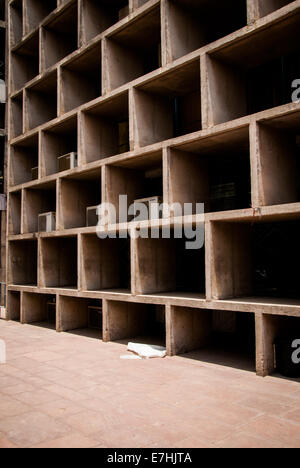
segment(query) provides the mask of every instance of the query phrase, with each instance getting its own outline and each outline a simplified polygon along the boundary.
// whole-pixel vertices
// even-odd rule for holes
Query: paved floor
[[[135,447],[300,447],[300,383],[276,378],[260,379],[252,372],[234,368],[235,361],[227,361],[232,367],[199,361],[197,355],[146,361],[124,361],[119,358],[127,349],[120,343],[105,344],[93,338],[69,334],[57,334],[52,330],[36,326],[22,326],[16,323],[0,321],[0,339],[5,340],[7,347],[7,364],[0,364],[0,447]]]

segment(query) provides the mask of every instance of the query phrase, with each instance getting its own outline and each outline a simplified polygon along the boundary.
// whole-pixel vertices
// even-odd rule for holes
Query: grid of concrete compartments
[[[6,275],[6,202],[5,198],[6,186],[5,176],[6,166],[6,106],[6,26],[6,4],[5,0],[0,0],[0,195],[1,199],[0,214],[1,249],[0,257],[0,279],[1,283],[0,304],[3,308],[5,306],[6,290],[5,291]],[[0,311],[0,316],[3,314]]]
[[[131,339],[137,336],[165,343],[169,356],[201,349],[217,350],[220,345],[236,355],[237,362],[244,354],[259,375],[266,375],[274,371],[273,340],[284,330],[299,328],[300,294],[298,281],[300,212],[299,170],[300,104],[292,101],[292,81],[300,77],[299,45],[300,1],[274,0],[128,0],[47,0],[14,0],[9,2],[10,79],[9,84],[9,178],[7,279],[8,287],[8,318],[26,323],[49,321],[59,332],[89,327],[98,329],[99,337],[106,341]],[[157,219],[157,226],[171,225],[170,239],[97,238],[95,208],[101,202],[117,203],[120,194],[128,195],[128,203],[149,197],[160,197],[165,202],[205,202],[205,250],[185,250],[185,239],[176,239],[173,232],[174,218]],[[204,218],[195,213],[189,220],[193,227],[200,226]],[[116,227],[121,232],[127,225],[119,223]]]

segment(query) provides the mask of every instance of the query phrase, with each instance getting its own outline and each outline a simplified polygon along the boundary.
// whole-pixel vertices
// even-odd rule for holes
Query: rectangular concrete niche
[[[160,151],[149,155],[145,155],[142,159],[130,159],[115,166],[106,166],[106,200],[114,206],[115,205],[117,220],[111,219],[111,223],[120,222],[127,222],[133,220],[133,214],[128,216],[128,208],[137,200],[142,200],[151,197],[159,197],[159,202],[163,203],[163,175],[162,152]],[[119,196],[127,195],[127,210],[121,213],[119,207]],[[148,217],[143,217],[143,214],[138,211],[135,216],[140,216],[140,219],[150,219],[150,212]],[[148,204],[145,205],[148,210]]]
[[[40,279],[42,287],[52,288],[77,289],[77,237],[62,237],[60,238],[45,238],[41,240],[40,259]]]
[[[267,15],[289,4],[293,2],[293,0],[258,0],[259,15],[262,17]]]
[[[77,49],[78,43],[78,23],[77,2],[73,2],[69,7],[64,9],[62,13],[49,22],[43,27],[42,34],[42,58],[43,68],[47,69]]]
[[[172,61],[181,57],[237,30],[247,25],[247,4],[246,0],[232,0],[224,2],[217,0],[168,0],[168,32],[170,43],[170,50]]]
[[[100,169],[86,173],[84,173],[79,176],[73,176],[61,179],[61,224],[64,229],[68,229],[82,227],[87,227],[87,207],[95,207],[101,204],[101,174]]]
[[[8,233],[11,235],[17,235],[21,233],[21,191],[16,191],[18,192],[12,192],[9,194],[9,198],[8,223]]]
[[[186,358],[196,359],[200,361],[205,362],[252,371],[255,372],[255,319],[254,314],[246,313],[239,313],[228,311],[219,311],[196,309],[181,307],[171,307],[171,319],[172,323],[171,332],[171,354],[184,354]]]
[[[39,126],[57,117],[57,70],[48,75],[26,90],[26,108],[27,126],[29,130]]]
[[[202,126],[201,117],[200,74],[200,64],[198,58],[196,61],[160,76],[140,86],[135,89],[134,98],[136,122],[136,134],[137,144],[142,147],[148,145],[201,130]]]
[[[83,142],[84,162],[87,163],[95,161],[119,154],[124,153],[129,151],[129,124],[128,101],[128,93],[126,92],[92,107],[92,108],[82,114],[83,122]]]
[[[22,323],[27,324],[38,324],[44,327],[51,328],[56,328],[56,295],[51,295],[43,294],[29,293],[23,292],[22,313]]]
[[[178,148],[171,149],[169,155],[169,189],[170,203],[177,203],[181,204],[188,203],[193,203],[193,213],[196,213],[196,203],[204,203],[204,212],[215,212],[247,208],[251,207],[251,185],[249,139],[249,128],[244,128],[222,136],[222,139],[204,140],[184,145],[178,145]]]
[[[122,10],[128,7],[128,0],[116,0],[112,2],[111,0],[83,0],[82,5],[82,27],[83,39],[85,43],[92,39],[103,32],[121,19],[122,14]]]
[[[23,92],[22,92],[18,94],[18,95],[11,99],[10,104],[11,112],[10,121],[10,125],[12,138],[14,138],[20,136],[23,132]]]
[[[297,279],[297,273],[300,256],[300,252],[298,240],[300,229],[300,221],[264,222],[252,224],[250,219],[248,223],[214,223],[212,227],[212,293],[214,299],[226,299],[243,297],[247,300],[256,300],[268,302],[277,300],[285,303],[298,304],[300,297]]]
[[[99,324],[97,324],[97,328],[94,327],[94,323],[91,320],[91,309],[100,311],[102,307],[102,300],[69,297],[65,296],[60,296],[59,300],[58,315],[58,331],[63,332],[73,331],[79,334],[86,335],[102,339],[102,328],[101,318]]]
[[[299,44],[294,39],[300,26],[300,14],[295,14],[292,18],[286,19],[255,34],[247,41],[242,41],[234,45],[229,45],[216,52],[208,55],[208,63],[209,106],[213,124],[219,124],[247,115],[292,102],[292,93],[291,84],[300,74]]]
[[[67,112],[75,108],[100,96],[102,92],[101,85],[101,45],[97,43],[97,45],[62,67],[61,75],[62,77],[62,111]]]
[[[110,36],[107,40],[107,68],[106,72],[109,85],[109,89],[114,89],[154,70],[161,67],[161,33],[160,8],[156,7],[139,19]]]
[[[259,177],[260,202],[263,206],[290,203],[295,203],[300,201],[300,185],[299,181],[300,175],[300,139],[299,112],[279,119],[273,119],[265,124],[259,125],[260,170]]]
[[[16,91],[23,87],[24,85],[35,77],[39,74],[39,36],[38,32],[30,37],[27,41],[22,43],[22,45],[13,51],[11,55],[11,77],[12,81],[11,83],[13,91]]]
[[[37,134],[23,140],[15,145],[11,146],[10,165],[11,185],[17,185],[28,182],[37,178],[37,172],[36,168],[38,167],[38,134]]]
[[[135,268],[135,285],[137,294],[158,294],[179,297],[195,297],[199,299],[205,299],[205,253],[204,248],[196,250],[190,250],[186,249],[186,244],[187,240],[183,235],[183,239],[175,238],[173,230],[171,231],[170,238],[162,238],[162,233],[160,233],[161,238],[157,239],[150,237],[150,232],[148,239],[139,238],[136,243]]]
[[[13,241],[9,243],[9,283],[11,284],[20,285],[37,286],[37,240],[23,240],[21,241]]]
[[[257,372],[259,376],[266,376],[277,372],[276,365],[276,352],[274,346],[277,339],[286,338],[290,338],[299,339],[300,333],[300,321],[299,317],[285,316],[262,314],[256,315],[256,350]],[[291,348],[291,360],[292,358],[292,354],[295,350]]]
[[[161,306],[113,301],[108,301],[107,306],[106,327],[104,336],[106,341],[126,341],[140,342],[146,344],[154,344],[162,346],[166,346],[166,338],[165,307]]]
[[[82,271],[82,284],[84,290],[95,291],[111,290],[131,292],[131,277],[130,254],[130,240],[115,238],[99,239],[96,234],[82,236],[82,249],[80,253],[81,257]]]
[[[58,158],[62,156],[73,152],[78,153],[78,137],[77,116],[68,119],[63,121],[46,131],[42,132],[41,147],[41,168],[42,176],[47,176],[53,174],[58,173]]]
[[[23,212],[23,225],[24,233],[36,233],[39,229],[38,225],[39,215],[45,213],[52,212],[56,212],[56,182],[55,181],[40,185],[31,189],[27,189],[24,191]]]
[[[13,321],[20,322],[20,292],[16,291],[8,291],[7,296],[7,304],[8,318]]]
[[[25,34],[29,33],[39,25],[41,21],[43,21],[52,11],[56,9],[57,4],[57,0],[48,0],[45,2],[38,0],[25,0],[24,5],[24,23]]]
[[[12,46],[16,44],[21,41],[23,34],[23,1],[21,0],[15,0],[10,3],[9,7],[10,11],[10,42]]]

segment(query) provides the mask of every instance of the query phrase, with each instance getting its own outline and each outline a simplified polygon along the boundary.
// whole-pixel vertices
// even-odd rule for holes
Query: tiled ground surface
[[[117,343],[105,344],[95,339],[71,334],[57,334],[51,330],[35,326],[26,326],[0,321],[0,338],[6,340],[8,355],[7,365],[0,364],[0,448],[9,447],[251,447],[300,447],[300,383],[274,378],[260,379],[253,373],[182,357],[145,361],[122,361],[119,356],[125,352],[124,346]]]

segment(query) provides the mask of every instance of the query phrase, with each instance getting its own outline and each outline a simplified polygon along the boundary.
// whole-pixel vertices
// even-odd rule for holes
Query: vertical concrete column
[[[207,310],[203,310],[184,307],[169,306],[167,310],[167,351],[170,356],[187,353],[206,346],[210,343],[212,323],[212,312]]]
[[[250,25],[256,21],[260,17],[259,10],[259,0],[247,0],[247,19],[248,25]],[[262,0],[264,1],[266,0]]]
[[[210,108],[209,104],[210,100],[209,100],[208,69],[208,62],[209,58],[208,58],[207,54],[202,54],[200,57],[200,68],[201,84],[200,82],[201,88],[201,103],[202,125],[202,129],[206,129],[213,126],[213,117]]]
[[[257,375],[264,377],[268,375],[274,371],[274,341],[280,328],[280,317],[258,313],[255,314],[256,338],[256,367]]]

